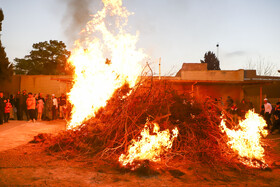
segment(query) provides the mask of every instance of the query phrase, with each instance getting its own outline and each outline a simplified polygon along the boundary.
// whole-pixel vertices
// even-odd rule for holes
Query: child
[[[38,114],[37,119],[39,121],[41,121],[43,111],[44,105],[44,103],[42,99],[39,99],[37,105]]]
[[[10,99],[7,99],[6,102],[5,109],[4,118],[4,122],[8,123],[8,121],[10,117],[10,111],[12,107],[11,102],[10,104]]]
[[[28,97],[26,101],[27,108],[30,119],[29,123],[30,122],[32,121],[34,122],[36,121],[35,118],[36,117],[35,114],[36,116],[35,111],[36,105],[36,101],[32,94],[33,93],[28,93]]]

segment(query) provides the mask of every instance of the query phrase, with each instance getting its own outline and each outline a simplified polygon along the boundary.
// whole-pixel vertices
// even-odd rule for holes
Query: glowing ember
[[[125,7],[122,7],[122,0],[103,0],[104,8],[92,17],[94,18],[87,23],[86,27],[82,32],[85,36],[85,40],[75,42],[75,47],[68,62],[75,67],[74,85],[69,94],[68,92],[70,102],[73,104],[71,120],[70,124],[68,124],[68,129],[74,128],[82,124],[83,121],[93,117],[100,107],[106,106],[106,101],[111,97],[114,91],[125,83],[129,83],[130,87],[134,86],[139,75],[140,75],[142,68],[140,64],[146,56],[141,50],[136,50],[135,46],[137,41],[138,35],[132,35],[125,32],[124,28],[127,23],[127,17],[132,14],[127,11]],[[109,22],[108,20],[115,20],[115,22]]]
[[[163,131],[159,131],[159,127],[158,124],[154,123],[147,123],[141,133],[142,138],[139,137],[137,141],[133,139],[130,146],[127,155],[123,154],[119,157],[119,161],[124,167],[128,164],[132,165],[134,161],[148,160],[151,161],[155,162],[160,161],[160,155],[172,147],[173,140],[177,137],[178,133],[178,129],[176,128],[172,130],[172,134],[170,134],[168,129]],[[149,126],[153,125],[153,134],[155,135],[150,135],[149,130]]]
[[[264,149],[261,145],[260,143],[261,135],[265,137],[269,133],[263,128],[267,125],[266,124],[265,120],[260,116],[252,111],[248,111],[245,116],[245,120],[239,122],[239,127],[241,127],[237,130],[233,130],[229,129],[226,127],[224,119],[221,121],[221,125],[222,131],[226,133],[229,139],[228,143],[234,151],[238,151],[237,152],[242,159],[241,160],[243,164],[254,167],[260,167],[259,162],[265,163],[264,158]]]

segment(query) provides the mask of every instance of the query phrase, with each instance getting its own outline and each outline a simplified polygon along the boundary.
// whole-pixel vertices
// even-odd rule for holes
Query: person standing
[[[44,108],[44,104],[43,99],[39,98],[41,99],[38,99],[37,104],[37,110],[38,114],[37,119],[39,121],[41,121],[42,117],[43,110]]]
[[[43,96],[43,93],[39,93],[38,96],[38,100],[42,99],[41,100],[43,101],[44,105],[42,113],[41,120],[44,120],[46,118],[46,114],[45,110],[46,112],[45,107],[45,102],[46,104],[45,99]]]
[[[19,90],[15,98],[15,105],[16,109],[17,113],[16,111],[17,116],[17,120],[22,120],[22,112],[20,107],[21,93]]]
[[[10,102],[12,106],[10,110],[10,119],[14,120],[15,119],[16,111],[15,109],[14,111],[15,107],[15,98],[13,94],[11,94],[10,97]]]
[[[270,133],[274,133],[272,132],[277,129],[280,130],[280,102],[277,102],[276,105],[275,110],[273,114],[275,119],[273,126],[270,132]],[[278,132],[279,134],[280,132],[280,131]]]
[[[21,112],[20,116],[20,120],[23,120],[23,114],[25,113],[27,120],[28,122],[29,118],[29,114],[28,116],[26,101],[28,97],[26,91],[27,90],[23,90],[22,94],[20,96],[19,102],[20,108],[20,112]]]
[[[28,93],[28,97],[26,101],[26,103],[28,114],[30,118],[29,122],[33,121],[33,122],[37,121],[35,119],[35,113],[36,101],[32,94],[33,93]]]
[[[267,124],[267,127],[270,131],[271,125],[271,119],[270,121],[272,109],[272,105],[269,103],[267,98],[265,98],[264,101],[264,118]]]
[[[33,98],[34,97],[36,102],[35,107],[35,119],[38,120],[37,118],[38,116],[38,110],[37,106],[38,102],[38,94],[33,94]]]
[[[6,123],[8,123],[10,116],[10,112],[12,108],[12,104],[11,104],[9,99],[7,99],[6,102],[5,106],[4,121]]]
[[[52,96],[52,120],[56,120],[57,118],[58,103],[57,99],[53,93]]]
[[[45,103],[44,112],[45,110],[44,114],[45,112],[45,120],[49,121],[50,120],[52,119],[52,100],[50,95],[48,93],[46,96]]]
[[[38,96],[38,100],[41,99],[42,99],[42,100],[45,104],[45,98],[43,97],[43,93],[39,93]]]
[[[62,93],[60,98],[59,99],[59,116],[61,119],[65,119],[65,115],[66,103],[66,97],[64,93]]]
[[[234,102],[232,98],[229,96],[228,95],[226,102],[226,111],[229,111],[227,112],[231,111],[231,108]]]
[[[0,125],[3,125],[4,117],[5,104],[5,100],[3,94],[2,90],[1,92],[0,90]]]
[[[238,109],[236,104],[234,103],[231,105],[230,112],[228,113],[232,114],[232,118],[235,123],[237,124],[238,122]]]

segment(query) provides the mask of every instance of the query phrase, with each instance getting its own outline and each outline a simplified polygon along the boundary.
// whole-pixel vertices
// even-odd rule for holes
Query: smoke
[[[243,56],[248,55],[248,52],[247,51],[237,50],[239,51],[234,51],[226,54],[227,57],[232,57]]]
[[[86,23],[91,19],[90,15],[92,14],[92,6],[94,1],[92,0],[59,0],[63,3],[66,3],[66,9],[62,22],[64,29],[65,27],[64,33],[66,36],[69,42],[73,43],[76,40],[80,38],[79,34],[81,30],[85,27]]]

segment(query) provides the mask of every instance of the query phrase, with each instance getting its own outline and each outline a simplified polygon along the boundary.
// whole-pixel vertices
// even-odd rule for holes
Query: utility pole
[[[217,52],[216,55],[217,53],[217,58],[219,61],[219,44],[218,42],[216,46],[217,48]]]
[[[161,79],[161,56],[159,59],[159,79]]]

